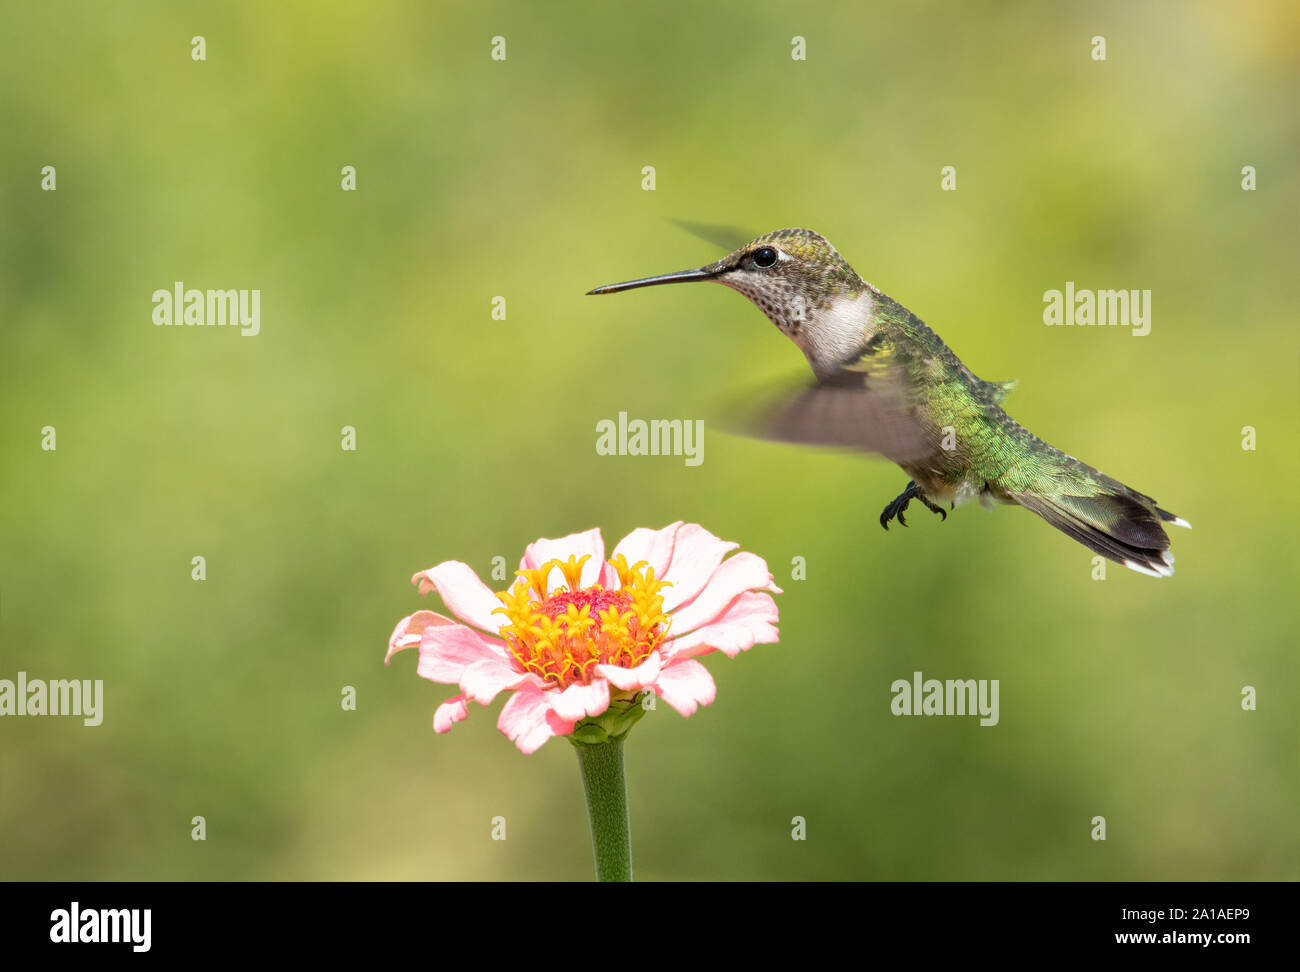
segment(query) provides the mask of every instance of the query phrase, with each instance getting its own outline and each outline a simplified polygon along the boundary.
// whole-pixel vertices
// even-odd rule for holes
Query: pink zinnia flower
[[[508,591],[494,594],[465,562],[447,561],[413,576],[421,594],[436,589],[451,612],[465,624],[431,611],[419,611],[398,623],[390,639],[386,663],[401,649],[419,645],[418,674],[432,681],[458,685],[462,692],[437,707],[432,726],[440,734],[467,717],[469,700],[488,706],[503,690],[512,693],[501,712],[497,726],[525,753],[532,753],[553,736],[570,734],[578,721],[605,713],[613,698],[628,699],[648,688],[686,717],[715,700],[716,688],[709,671],[695,658],[716,650],[732,657],[756,644],[777,642],[778,611],[769,592],[780,593],[763,559],[745,551],[723,560],[738,544],[721,541],[699,525],[678,522],[658,531],[639,527],[618,543],[608,561],[599,528],[558,539],[540,539],[526,548],[516,582]]]

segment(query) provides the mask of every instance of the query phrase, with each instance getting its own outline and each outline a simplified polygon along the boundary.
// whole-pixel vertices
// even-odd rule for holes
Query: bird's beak
[[[715,264],[708,266],[603,286],[588,291],[588,295],[615,293],[638,288],[673,283],[715,279],[724,271]]]

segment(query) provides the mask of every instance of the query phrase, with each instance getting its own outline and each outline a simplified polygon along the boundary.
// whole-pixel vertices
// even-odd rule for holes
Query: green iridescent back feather
[[[1014,382],[986,382],[975,375],[927,325],[896,301],[879,293],[875,314],[876,331],[863,358],[878,358],[883,366],[905,370],[915,409],[937,447],[926,462],[903,466],[922,486],[927,472],[949,486],[974,481],[998,500],[1023,505],[1080,542],[1111,559],[1163,575],[1171,569],[1165,553],[1170,544],[1161,524],[1179,520],[1175,515],[1158,507],[1156,501],[1041,440],[1010,417],[999,405]],[[941,447],[946,435],[954,448]]]

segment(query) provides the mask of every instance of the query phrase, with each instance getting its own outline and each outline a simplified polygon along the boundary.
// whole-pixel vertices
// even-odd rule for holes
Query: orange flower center
[[[610,664],[630,669],[644,662],[666,636],[671,620],[663,612],[661,589],[668,584],[655,578],[653,569],[643,561],[629,567],[622,554],[608,561],[619,577],[619,589],[609,591],[599,584],[583,588],[579,577],[589,556],[550,560],[537,569],[516,571],[519,577],[510,590],[496,594],[504,606],[495,610],[506,617],[500,632],[519,670],[533,673],[562,689],[576,683],[590,684],[596,664]],[[553,569],[562,571],[566,584],[548,594],[547,580]]]

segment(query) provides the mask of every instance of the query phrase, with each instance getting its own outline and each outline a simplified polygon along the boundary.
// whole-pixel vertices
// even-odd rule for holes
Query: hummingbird
[[[813,384],[760,409],[756,426],[763,436],[781,441],[850,448],[879,454],[899,465],[910,479],[902,493],[885,506],[878,520],[885,530],[894,519],[906,527],[905,512],[913,499],[946,520],[948,511],[976,497],[988,509],[1002,503],[1024,507],[1096,553],[1148,576],[1171,576],[1174,561],[1163,523],[1190,528],[1188,521],[1158,506],[1156,501],[1043,441],[1013,420],[1001,406],[1016,381],[990,382],[978,378],[933,330],[908,309],[864,280],[824,237],[806,228],[786,228],[761,236],[706,266],[594,288],[588,295],[609,294],[650,286],[701,281],[718,282],[744,295],[801,349],[813,372]]]

